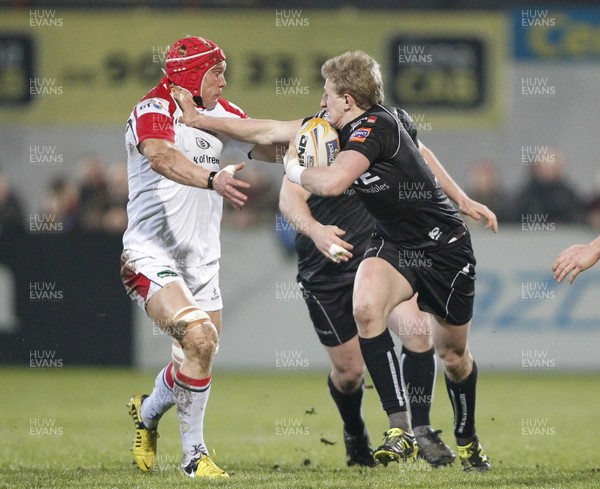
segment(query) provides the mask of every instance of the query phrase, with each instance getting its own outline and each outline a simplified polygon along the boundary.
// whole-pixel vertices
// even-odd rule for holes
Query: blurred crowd
[[[508,192],[502,180],[502,171],[498,163],[490,160],[477,160],[472,163],[463,182],[458,181],[472,198],[485,204],[496,213],[501,223],[521,223],[535,215],[547,222],[558,224],[584,224],[600,231],[600,172],[592,195],[582,195],[568,179],[565,172],[566,160],[565,154],[558,148],[545,147],[543,154],[528,156],[528,161],[522,162],[524,177],[520,188],[515,192]],[[114,234],[122,234],[127,224],[126,206],[128,198],[126,163],[105,164],[96,154],[87,154],[80,157],[73,176],[58,176],[51,179],[45,192],[41,197],[36,212],[60,223],[62,232],[79,231],[99,231]],[[247,165],[241,176],[252,185],[248,192],[248,203],[242,211],[236,211],[228,204],[224,205],[223,225],[235,227],[249,227],[276,222],[280,174],[275,178],[265,170],[264,164]],[[11,186],[5,174],[0,167],[0,232],[12,229],[26,230],[29,214],[25,214],[23,201]],[[476,227],[480,223],[470,222],[470,227]]]
[[[534,218],[541,219],[545,222],[557,224],[576,224],[591,225],[595,230],[600,230],[600,172],[598,175],[592,195],[582,195],[567,177],[565,169],[567,163],[565,153],[558,148],[544,147],[543,152],[528,154],[521,163],[525,167],[523,181],[514,193],[509,193],[503,183],[499,166],[496,162],[488,160],[479,160],[472,163],[467,175],[465,189],[470,197],[485,204],[496,213],[499,222],[520,224]]]
[[[32,214],[36,215],[38,219],[47,219],[53,223],[60,223],[60,232],[85,231],[97,231],[120,235],[126,230],[127,223],[128,179],[126,163],[105,164],[97,154],[84,154],[78,158],[74,174],[56,176],[51,178],[35,209],[31,212],[24,201],[10,184],[6,175],[0,167],[0,233],[10,230],[27,230]],[[240,213],[228,205],[224,206],[223,223],[241,227],[255,226],[273,220],[278,204],[278,187],[259,165],[248,165],[243,173],[244,179],[252,185],[248,192],[248,203]],[[36,232],[43,232],[44,226],[37,225]]]
[[[122,234],[127,224],[126,206],[128,198],[127,169],[125,164],[106,165],[97,155],[89,154],[80,156],[75,176],[62,175],[51,178],[34,212],[38,219],[46,219],[54,223],[60,223],[61,232],[71,232],[75,230],[90,231],[101,231],[114,234]],[[7,179],[0,169],[0,230],[11,228],[29,229],[27,225],[31,217],[31,213],[25,213],[23,201],[8,184]]]

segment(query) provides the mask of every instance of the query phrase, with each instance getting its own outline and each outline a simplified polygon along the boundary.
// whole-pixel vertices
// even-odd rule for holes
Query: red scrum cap
[[[226,57],[222,49],[213,42],[207,39],[192,36],[188,36],[179,40],[171,46],[166,57],[165,69],[168,79],[175,84],[190,91],[194,97],[200,97],[201,86],[203,78],[207,71],[220,62],[225,61]]]

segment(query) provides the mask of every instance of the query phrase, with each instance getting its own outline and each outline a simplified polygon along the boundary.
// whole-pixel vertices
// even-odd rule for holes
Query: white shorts
[[[214,311],[221,310],[223,306],[219,284],[219,261],[216,260],[203,266],[179,268],[156,259],[126,249],[121,256],[121,277],[126,290],[131,299],[143,309],[154,294],[170,282],[181,281],[189,290],[200,308],[205,311]]]

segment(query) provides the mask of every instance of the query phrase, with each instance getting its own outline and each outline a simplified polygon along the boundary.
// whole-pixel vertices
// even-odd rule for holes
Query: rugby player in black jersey
[[[284,178],[280,195],[280,208],[284,216],[299,233],[296,239],[296,248],[298,255],[298,281],[302,287],[313,324],[321,342],[326,348],[332,363],[332,369],[328,381],[331,394],[344,421],[344,434],[349,466],[359,461],[373,460],[360,410],[363,387],[364,364],[358,343],[357,328],[352,315],[352,289],[355,275],[375,224],[373,217],[368,213],[353,189],[346,189],[341,196],[327,198],[316,196]],[[403,344],[400,362],[402,380],[408,391],[408,401],[413,429],[419,450],[418,454],[434,467],[451,463],[456,456],[440,439],[439,432],[431,427],[429,419],[436,369],[434,350],[431,341],[428,314],[419,310],[415,297],[394,309],[387,321],[389,328],[399,336]],[[405,111],[391,109],[409,133],[445,189],[463,210],[476,218],[484,215],[491,225],[496,225],[495,215],[482,205],[471,200],[450,177],[430,150],[418,142],[416,127]],[[333,245],[346,250],[342,256],[329,252]],[[406,259],[416,265],[419,260],[417,254]]]
[[[471,246],[469,232],[460,214],[452,205],[408,132],[390,110],[383,105],[383,84],[379,64],[365,53],[355,50],[330,59],[321,67],[326,89],[321,104],[328,113],[328,121],[339,130],[341,150],[330,167],[306,168],[300,166],[292,145],[285,160],[287,178],[317,196],[337,196],[352,187],[376,222],[375,230],[356,275],[353,297],[353,309],[359,332],[359,342],[365,363],[377,390],[390,424],[384,443],[374,451],[375,459],[383,463],[416,456],[416,446],[403,387],[400,381],[400,365],[386,321],[392,309],[417,293],[419,308],[431,314],[433,344],[443,364],[447,389],[454,409],[454,429],[460,460],[465,470],[488,470],[490,465],[477,436],[475,425],[475,409],[477,368],[468,347],[468,334],[472,318],[476,261]],[[413,266],[408,258],[416,256],[425,262],[426,266]]]
[[[321,341],[326,347],[332,361],[332,371],[328,379],[331,393],[343,418],[348,464],[371,465],[373,458],[360,410],[362,395],[364,365],[358,344],[356,324],[351,316],[352,306],[351,288],[359,261],[373,227],[374,221],[359,202],[354,190],[349,189],[337,198],[327,199],[314,196],[284,179],[280,203],[284,214],[300,232],[309,236],[314,242],[301,235],[296,239],[299,256],[299,280],[306,291],[305,295],[313,323]],[[398,333],[404,343],[401,366],[403,382],[421,395],[409,397],[413,424],[422,455],[433,467],[452,462],[454,455],[429,424],[429,413],[435,375],[435,362],[429,334],[430,329],[428,315],[419,311],[414,297],[395,309],[388,319],[389,326]],[[270,144],[287,141],[294,136],[303,120],[285,122],[253,120],[243,124],[221,119],[201,119],[189,110],[190,118],[181,121],[195,126],[215,130],[240,139]],[[420,148],[442,186],[464,213],[476,219],[483,217],[494,230],[498,227],[494,214],[486,207],[469,199],[444,170],[435,157],[423,144]],[[419,145],[416,135],[416,129],[406,114],[402,112],[394,114],[409,133],[415,145]],[[332,243],[347,250],[343,255],[335,255],[330,252]],[[405,259],[413,263],[420,261],[415,254]],[[179,94],[180,102],[186,113],[183,94]],[[349,231],[347,235],[335,223]],[[352,260],[351,248],[357,258]]]

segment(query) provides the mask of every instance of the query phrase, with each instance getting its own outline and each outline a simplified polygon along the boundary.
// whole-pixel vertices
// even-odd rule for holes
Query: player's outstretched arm
[[[290,121],[283,121],[264,119],[241,119],[235,118],[213,117],[197,111],[191,95],[188,91],[176,86],[172,86],[172,95],[184,113],[178,120],[184,124],[200,129],[209,130],[220,133],[235,139],[259,145],[287,144],[295,135],[301,126],[302,119]]]
[[[284,177],[280,191],[279,206],[281,213],[296,231],[312,239],[319,251],[329,259],[337,263],[341,261],[346,262],[353,256],[351,252],[353,246],[341,239],[345,231],[333,225],[324,225],[315,220],[308,205],[307,201],[311,194],[301,187],[290,182],[287,177]]]
[[[572,284],[576,278],[582,271],[586,270],[596,264],[600,259],[600,236],[587,244],[578,244],[570,246],[561,252],[552,267],[554,275],[558,282],[562,282],[564,278],[570,274],[567,284]]]
[[[458,184],[452,178],[432,151],[419,140],[419,148],[421,153],[437,178],[445,194],[457,205],[460,212],[476,220],[478,220],[482,218],[486,220],[486,224],[485,229],[491,229],[495,234],[498,229],[497,215],[486,206],[470,198]]]
[[[235,172],[243,169],[244,164],[230,165],[216,174],[195,164],[190,160],[169,141],[160,139],[147,139],[140,144],[139,148],[141,153],[148,158],[152,169],[164,177],[181,184],[204,189],[212,188],[229,201],[239,210],[245,203],[248,197],[238,190],[249,188],[249,184],[233,177]]]

